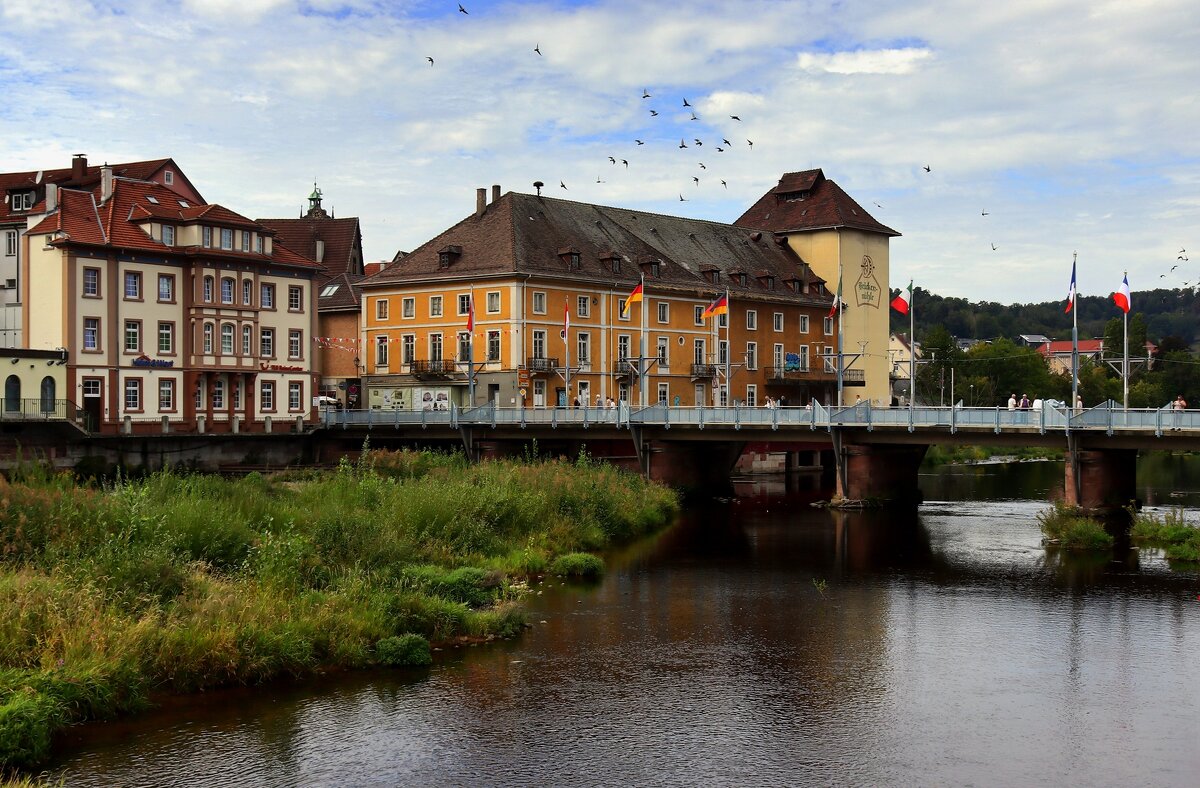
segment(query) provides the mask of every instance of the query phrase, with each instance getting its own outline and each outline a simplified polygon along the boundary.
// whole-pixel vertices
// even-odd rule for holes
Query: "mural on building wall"
[[[856,301],[858,306],[868,306],[880,309],[882,291],[874,273],[875,265],[869,256],[864,255],[860,267],[860,275],[855,285]]]

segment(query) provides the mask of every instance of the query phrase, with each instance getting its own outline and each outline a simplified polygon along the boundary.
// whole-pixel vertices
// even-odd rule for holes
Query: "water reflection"
[[[832,512],[810,507],[811,482],[738,483],[737,497],[692,508],[675,528],[610,556],[608,575],[599,586],[550,585],[531,604],[532,629],[519,640],[445,655],[429,672],[356,674],[254,691],[215,693],[130,722],[82,731],[59,767],[71,785],[252,784],[256,785],[531,784],[993,784],[1188,785],[1199,765],[1194,744],[1200,738],[1197,573],[1171,572],[1158,555],[1124,549],[1097,558],[1043,549],[1035,517],[1062,479],[1060,463],[1026,463],[923,475],[927,501],[917,512]],[[1145,477],[1146,488],[1186,487],[1184,476]],[[1187,463],[1166,471],[1200,478]]]

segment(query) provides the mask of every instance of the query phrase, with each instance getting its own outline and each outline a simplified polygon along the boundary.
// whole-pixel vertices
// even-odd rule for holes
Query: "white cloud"
[[[818,53],[802,52],[797,57],[797,64],[800,69],[812,72],[824,72],[843,75],[866,74],[910,74],[934,54],[927,48],[898,49],[861,50],[831,53]]]

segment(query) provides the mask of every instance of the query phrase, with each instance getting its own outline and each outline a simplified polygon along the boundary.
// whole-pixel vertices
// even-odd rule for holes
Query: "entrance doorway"
[[[82,396],[85,421],[84,428],[89,431],[97,430],[101,422],[103,410],[103,380],[99,378],[84,378],[82,382],[83,391]]]
[[[546,388],[545,380],[535,380],[533,383],[533,404],[535,408],[545,408]]]

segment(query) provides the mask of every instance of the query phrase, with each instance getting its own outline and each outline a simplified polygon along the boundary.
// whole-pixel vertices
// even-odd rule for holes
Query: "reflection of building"
[[[477,366],[476,400],[541,407],[573,401],[617,400],[709,405],[723,396],[716,379],[727,356],[735,367],[730,398],[760,406],[768,395],[799,405],[814,397],[828,401],[836,378],[821,356],[834,348],[834,319],[827,318],[832,297],[822,281],[786,243],[760,232],[734,226],[516,193],[501,195],[494,186],[490,205],[480,189],[474,214],[362,282],[365,382],[371,407],[422,408],[424,393],[431,390],[462,406],[467,403],[467,357],[472,354]],[[730,295],[729,330],[714,331],[714,320],[701,317],[706,306],[727,289]],[[636,370],[644,308],[647,359],[654,359],[644,392],[638,391]],[[621,305],[643,276],[646,298],[622,317]],[[467,316],[474,303],[474,335],[466,334]]]
[[[29,348],[69,350],[64,396],[82,407],[90,423],[102,431],[253,430],[283,428],[311,414],[315,369],[310,343],[316,324],[316,298],[312,281],[321,267],[276,243],[270,230],[218,205],[195,203],[160,183],[115,177],[111,168],[103,167],[97,190],[47,187],[43,217],[24,237],[20,293],[26,308],[21,329]]]
[[[784,174],[776,187],[762,197],[736,221],[737,225],[771,232],[789,242],[791,248],[810,265],[814,273],[835,289],[840,273],[846,307],[844,314],[844,353],[851,354],[864,353],[850,368],[865,373],[864,398],[886,405],[890,400],[890,360],[887,353],[889,330],[889,240],[899,233],[877,221],[819,169]]]
[[[49,187],[93,190],[100,182],[102,168],[88,165],[87,158],[81,154],[74,157],[69,168],[26,172],[0,173],[0,249],[0,347],[23,347],[22,327],[22,304],[20,300],[21,235],[31,223],[36,223],[45,211],[45,201]],[[159,183],[193,204],[203,204],[203,199],[171,159],[155,160],[111,165],[114,177],[127,177]]]
[[[901,396],[910,397],[911,393],[909,382],[911,363],[914,359],[914,351],[906,334],[891,334],[889,341],[889,354],[891,361],[891,375],[893,396],[897,398]],[[915,357],[918,361],[922,357],[920,343],[915,343]]]
[[[365,278],[360,224],[357,217],[334,218],[322,206],[322,191],[314,184],[307,211],[297,219],[257,219],[259,223],[273,231],[278,242],[289,249],[321,264],[325,269],[319,281],[318,324],[314,351],[320,358],[320,393],[352,407],[357,405],[359,378],[360,350],[358,346],[360,313],[358,282]]]

